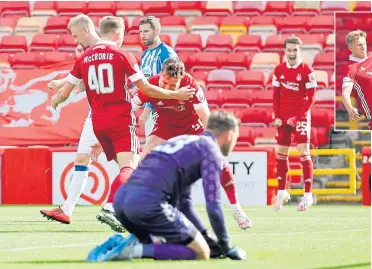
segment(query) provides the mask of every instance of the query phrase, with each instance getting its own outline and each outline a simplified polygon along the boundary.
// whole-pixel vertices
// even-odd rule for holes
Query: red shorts
[[[115,120],[113,117],[110,121],[105,121],[95,120],[93,116],[93,126],[94,132],[104,151],[106,155],[107,160],[110,161],[116,158],[116,154],[120,152],[130,152],[139,153],[139,142],[135,125],[131,125],[127,120],[120,119]]]
[[[174,137],[181,135],[197,135],[201,134],[204,130],[204,127],[200,120],[199,121],[193,124],[185,126],[176,126],[168,125],[165,123],[155,123],[155,125],[150,135],[154,135],[165,140],[168,140]]]
[[[311,125],[310,120],[306,119],[303,119],[298,121],[295,127],[292,127],[286,124],[278,128],[277,127],[276,139],[278,144],[284,146],[291,146],[292,142],[299,144],[307,143],[308,145],[310,142],[310,137]]]

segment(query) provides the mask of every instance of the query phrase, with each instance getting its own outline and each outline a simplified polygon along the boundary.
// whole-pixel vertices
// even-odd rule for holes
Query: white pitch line
[[[333,233],[348,232],[354,232],[371,231],[371,229],[354,229],[348,230],[345,229],[341,230],[329,230],[323,231],[303,232],[295,232],[275,233],[251,233],[248,229],[247,233],[232,234],[231,237],[244,236],[250,235],[265,236],[272,236],[291,235],[304,235],[316,233],[317,234]]]
[[[255,235],[264,236],[297,235],[306,235],[312,233],[322,234],[327,233],[353,232],[371,231],[369,230],[371,229],[357,229],[347,230],[343,229],[345,230],[329,230],[325,231],[303,232],[297,232],[275,233],[252,233],[248,231],[246,233],[234,234],[230,236],[233,237],[242,236]],[[4,249],[0,249],[0,252],[17,252],[37,250],[46,249],[62,249],[67,248],[95,246],[99,244],[99,242],[93,242],[89,243],[83,243],[75,244],[63,245],[41,246],[30,247],[18,248]]]

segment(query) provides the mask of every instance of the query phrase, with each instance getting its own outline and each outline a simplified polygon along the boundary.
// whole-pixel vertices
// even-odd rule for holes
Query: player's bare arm
[[[354,86],[347,86],[342,88],[342,100],[345,107],[348,113],[350,118],[354,121],[355,121],[359,120],[360,116],[357,108],[353,107],[351,99],[351,95],[353,87]]]
[[[211,113],[209,108],[208,106],[204,106],[200,108],[195,110],[196,112],[203,124],[204,125],[206,126],[207,124],[208,119]]]
[[[134,82],[136,86],[136,87],[146,95],[153,98],[162,99],[169,99],[184,100],[186,101],[190,99],[195,93],[195,89],[190,89],[190,86],[186,86],[174,91],[167,90],[151,84],[144,78]]]
[[[75,86],[71,83],[67,81],[66,81],[65,85],[57,92],[57,94],[52,97],[52,106],[53,108],[57,108],[59,104],[60,104],[66,101],[70,95]]]
[[[139,125],[142,126],[140,127],[145,126],[145,124],[149,117],[152,110],[149,106],[146,106],[143,111],[141,115],[139,117]]]
[[[273,87],[274,85],[273,96],[273,101],[274,119],[274,127],[281,127],[282,125],[282,121],[279,117],[279,112],[280,94],[280,90],[279,85],[280,87],[280,82],[278,81],[276,76],[275,73],[276,70],[275,69],[272,83]]]
[[[59,90],[64,85],[66,81],[66,77],[61,79],[55,80],[51,80],[47,85],[49,89],[54,90]]]

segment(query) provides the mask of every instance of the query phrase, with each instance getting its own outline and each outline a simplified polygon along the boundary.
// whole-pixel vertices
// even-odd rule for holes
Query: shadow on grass
[[[335,269],[358,268],[366,267],[370,268],[371,263],[369,262],[365,262],[367,263],[359,263],[343,265],[327,267],[323,267],[311,268],[314,269]]]

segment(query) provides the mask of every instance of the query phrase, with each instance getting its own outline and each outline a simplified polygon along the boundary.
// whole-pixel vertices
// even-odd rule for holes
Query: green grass
[[[306,212],[297,212],[294,206],[286,206],[279,212],[274,212],[270,207],[249,207],[245,209],[254,222],[253,229],[244,231],[240,230],[233,219],[229,208],[225,208],[227,223],[233,244],[237,245],[245,249],[249,258],[245,261],[218,260],[206,261],[176,262],[156,262],[152,260],[139,260],[127,262],[116,262],[101,264],[91,264],[83,263],[88,251],[95,245],[103,241],[112,234],[108,227],[96,221],[95,216],[100,207],[78,207],[75,212],[72,224],[66,225],[48,221],[40,215],[39,209],[44,207],[26,206],[0,206],[0,269],[11,268],[76,268],[83,269],[106,268],[123,268],[127,269],[136,268],[191,269],[197,268],[210,269],[228,268],[233,269],[271,269],[293,269],[370,268],[370,242],[371,238],[370,225],[370,208],[358,206],[315,206]],[[206,221],[206,214],[204,208],[199,208],[202,215]]]

